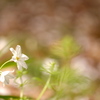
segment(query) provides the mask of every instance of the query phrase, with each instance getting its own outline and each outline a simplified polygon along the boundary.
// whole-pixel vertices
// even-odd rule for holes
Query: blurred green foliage
[[[71,99],[72,100],[76,97],[79,96],[83,96],[89,94],[91,90],[90,89],[90,80],[87,78],[83,76],[79,75],[76,73],[78,71],[73,70],[70,68],[68,67],[70,66],[66,66],[66,68],[61,68],[56,74],[52,76],[51,85],[50,83],[52,89],[56,92],[55,93],[51,100],[55,100],[53,99],[58,100],[62,100],[60,99],[64,100],[61,98],[65,98],[70,97]]]
[[[53,46],[51,49],[51,53],[57,57],[61,58],[59,59],[64,59],[69,60],[73,57],[75,56],[80,52],[81,48],[74,39],[73,37],[68,35],[67,37],[66,35],[63,39],[59,41],[54,45]]]
[[[49,54],[48,56],[53,58],[57,60],[58,61],[60,66],[59,67],[58,71],[57,71],[54,73],[52,75],[51,81],[48,88],[49,88],[54,91],[54,93],[52,97],[47,100],[65,100],[70,97],[70,100],[74,100],[76,97],[80,96],[84,96],[88,95],[92,93],[91,82],[91,80],[83,76],[78,74],[77,71],[70,68],[70,63],[71,59],[77,55],[81,52],[81,48],[73,38],[72,36],[67,36],[65,37],[59,41],[54,44],[54,45],[50,47],[50,50],[48,50]],[[38,68],[35,69],[38,69],[37,71],[36,71],[38,74],[38,71],[40,72],[40,77],[36,78],[33,79],[36,81],[36,85],[38,82],[38,84],[42,83],[41,85],[45,84],[46,80],[47,80],[48,76],[42,75],[41,70],[40,71]],[[39,69],[40,67],[41,68],[43,60],[44,59],[40,59],[39,62],[41,62],[36,64],[39,65],[40,63]],[[35,64],[34,66],[36,66]],[[33,72],[34,74],[34,71]]]
[[[84,96],[90,94],[91,94],[92,90],[90,82],[91,81],[87,78],[78,74],[77,75],[77,71],[70,68],[70,63],[71,59],[77,55],[81,52],[81,48],[73,38],[74,37],[67,35],[69,36],[66,36],[59,41],[55,42],[54,44],[49,47],[45,47],[39,46],[38,42],[37,42],[34,40],[31,41],[35,42],[34,41],[37,43],[37,47],[36,44],[32,52],[31,49],[26,48],[23,40],[23,42],[21,42],[22,46],[23,49],[25,46],[25,49],[23,51],[27,53],[25,54],[30,54],[28,55],[30,59],[27,61],[28,67],[27,74],[29,74],[32,78],[30,80],[32,83],[38,86],[44,86],[48,78],[48,75],[43,75],[41,68],[43,64],[44,59],[49,57],[57,60],[59,64],[59,67],[57,71],[56,71],[52,74],[50,83],[48,88],[52,90],[53,91],[53,95],[47,100],[66,100],[66,98],[70,98],[70,100],[74,100],[75,97],[80,96]],[[5,68],[6,67],[12,66],[15,67],[16,65],[16,64],[12,62],[7,64],[6,64]],[[4,98],[5,97],[1,97],[5,100],[7,100],[7,98],[11,98],[10,97]],[[19,75],[20,75],[20,71],[16,73]],[[29,100],[24,98],[23,100]],[[33,45],[31,44],[33,47],[34,45],[34,43],[33,42]],[[27,50],[29,50],[28,53],[27,52]],[[14,98],[12,95],[11,97]],[[20,44],[20,42],[17,43]],[[17,99],[12,99],[15,100]],[[46,50],[46,54],[45,52]],[[26,75],[26,72],[25,73]]]

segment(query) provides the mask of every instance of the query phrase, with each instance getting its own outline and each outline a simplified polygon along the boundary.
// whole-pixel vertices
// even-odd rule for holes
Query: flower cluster
[[[24,53],[23,55],[21,51],[21,46],[19,45],[17,45],[15,50],[12,48],[10,48],[10,52],[11,51],[13,55],[11,59],[3,64],[0,69],[7,63],[11,61],[13,61],[17,64],[18,70],[22,70],[23,68],[27,69],[27,65],[26,65],[25,61],[29,59],[28,56],[27,57]],[[0,81],[4,84],[2,85],[9,84],[9,80],[13,78],[14,78],[13,74],[11,73],[15,71],[0,71]]]
[[[50,58],[46,58],[43,63],[43,68],[42,66],[43,72],[43,74],[50,74],[56,71],[57,71],[58,67],[58,62],[54,59]]]
[[[15,81],[19,87],[20,89],[20,100],[23,100],[24,96],[23,98],[23,90],[24,86],[27,82],[27,80],[24,81],[23,78],[25,71],[22,69],[27,69],[28,67],[25,61],[29,59],[27,55],[26,57],[26,55],[22,53],[21,48],[21,47],[22,46],[18,45],[17,44],[16,49],[10,48],[10,52],[11,51],[13,55],[11,59],[4,63],[0,68],[1,70],[3,66],[9,62],[13,61],[14,62],[17,64],[18,71],[16,72],[19,72],[15,74],[17,74],[15,80]],[[43,74],[45,74],[49,75],[48,79],[45,86],[37,99],[38,100],[40,100],[41,97],[44,93],[49,85],[51,78],[52,74],[53,74],[57,71],[58,67],[58,62],[54,59],[48,58],[44,60],[42,70],[43,70]],[[15,71],[0,71],[0,81],[4,84],[2,85],[9,84],[9,80],[13,78],[14,78],[13,74],[11,73]],[[20,81],[18,84],[17,79],[21,80]]]

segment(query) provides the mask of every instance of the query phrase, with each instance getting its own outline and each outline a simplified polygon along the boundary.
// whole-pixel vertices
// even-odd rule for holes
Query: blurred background
[[[42,74],[40,70],[40,66],[41,67],[44,60],[44,59],[48,58],[52,58],[57,60],[60,66],[59,70],[60,70],[62,74],[64,70],[61,68],[68,67],[66,68],[71,68],[77,70],[77,73],[87,78],[89,78],[89,82],[84,86],[83,85],[84,81],[83,83],[84,77],[79,83],[77,87],[77,81],[72,81],[73,80],[77,78],[72,78],[72,79],[70,83],[71,88],[69,88],[71,90],[72,88],[72,91],[66,93],[66,90],[61,93],[66,95],[62,96],[62,95],[57,99],[54,98],[60,94],[58,92],[54,92],[50,87],[43,96],[41,100],[100,100],[100,85],[99,87],[100,79],[100,0],[0,0],[0,56],[0,64],[4,63],[5,61],[10,59],[12,55],[10,51],[9,50],[10,46],[15,48],[17,44],[21,45],[22,49],[22,52],[31,58],[27,61],[28,66],[28,70],[26,78],[30,79],[34,77],[38,77],[42,80],[44,81],[42,85],[37,85],[33,82],[29,82],[31,83],[25,87],[24,93],[25,95],[33,98],[37,98],[46,80],[46,79]],[[2,84],[0,84],[0,93],[1,97],[5,95],[19,96],[19,90],[17,86],[12,82],[10,83],[12,84],[5,86],[7,87],[2,87]],[[82,93],[76,92],[75,91],[79,91],[77,89],[72,93],[73,89],[72,83],[75,83],[74,89],[78,87],[82,88],[88,87],[88,91],[86,89],[84,94],[82,89]],[[5,66],[4,70],[11,70],[16,69],[16,65],[13,63],[11,63],[6,66]],[[68,74],[74,76],[72,71],[71,73],[69,70],[66,74],[66,76],[69,72],[71,74]],[[64,88],[68,89],[66,84]],[[67,80],[63,81],[67,84],[65,81]]]

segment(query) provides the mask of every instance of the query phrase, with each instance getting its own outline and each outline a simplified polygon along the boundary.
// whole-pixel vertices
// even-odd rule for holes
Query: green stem
[[[20,88],[20,99],[22,100],[23,96],[23,81],[21,76],[20,78],[21,83]]]
[[[2,69],[4,65],[5,65],[10,62],[12,61],[10,60],[7,61],[1,65],[0,69]]]
[[[43,89],[40,94],[36,100],[40,100],[40,99],[46,90],[49,84],[51,77],[51,75],[50,75]]]
[[[22,100],[23,96],[23,87],[21,87],[20,90],[20,100]]]

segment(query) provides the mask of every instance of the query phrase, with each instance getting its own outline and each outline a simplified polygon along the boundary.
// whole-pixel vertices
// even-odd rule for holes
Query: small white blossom
[[[9,84],[9,79],[10,79],[14,78],[13,74],[11,73],[15,71],[3,71],[5,72],[0,72],[0,81],[4,84]]]
[[[57,61],[55,59],[47,58],[46,58],[43,63],[43,67],[42,68],[44,69],[43,73],[45,74],[49,74],[53,72],[57,71],[58,67],[59,66]]]
[[[21,46],[19,45],[17,45],[15,50],[12,48],[10,48],[10,52],[11,51],[13,55],[11,61],[13,61],[17,63],[17,66],[19,70],[22,70],[22,67],[26,69],[27,69],[27,66],[25,61],[29,59],[28,56],[27,57],[24,53],[23,55],[21,51]]]

